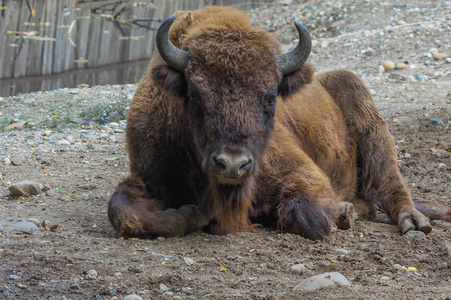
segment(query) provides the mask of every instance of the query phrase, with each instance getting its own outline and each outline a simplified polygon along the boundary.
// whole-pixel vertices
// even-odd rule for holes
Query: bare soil
[[[197,232],[181,238],[146,240],[117,238],[107,219],[106,210],[108,200],[117,183],[128,175],[128,160],[124,145],[123,116],[136,85],[84,88],[35,93],[0,99],[0,273],[0,299],[122,299],[125,295],[137,294],[146,299],[451,299],[451,224],[433,220],[433,231],[425,237],[400,236],[396,226],[389,224],[386,214],[379,212],[376,222],[360,221],[351,230],[337,230],[326,240],[313,242],[292,234],[283,234],[271,229],[264,228],[257,232],[218,236]],[[318,2],[283,1],[251,12],[254,23],[258,23],[258,17],[272,16],[271,24],[289,49],[296,37],[289,24],[283,27],[273,23],[289,14],[308,24],[309,19],[324,20],[310,29],[316,42],[310,59],[319,72],[340,68],[350,69],[360,75],[371,90],[377,105],[386,118],[399,152],[399,166],[414,199],[439,207],[451,207],[451,131],[451,88],[449,55],[451,20],[451,4],[446,1],[417,1],[403,0],[393,3],[376,1]],[[333,286],[310,292],[296,290],[295,286],[307,277],[330,271],[341,272],[350,282],[351,286]],[[24,180],[32,180],[42,185],[42,193],[36,196],[24,197],[12,196],[8,189],[9,185]],[[408,63],[406,69],[379,72],[378,66],[385,60]],[[25,221],[41,225],[35,230],[8,230]],[[21,128],[6,130],[7,123],[14,118],[28,122]],[[443,60],[433,60],[431,47],[444,54]],[[301,273],[290,270],[294,264],[304,264],[306,268]],[[21,155],[23,159],[19,165],[10,164],[11,159]],[[97,278],[86,276],[89,270],[97,271]],[[332,27],[333,21],[341,21],[339,28]]]

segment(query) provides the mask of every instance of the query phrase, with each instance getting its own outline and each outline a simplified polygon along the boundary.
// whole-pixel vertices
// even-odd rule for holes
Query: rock
[[[97,279],[97,275],[98,276],[96,271],[94,270],[90,270],[86,272],[86,278],[92,280],[93,280]]]
[[[193,265],[195,263],[193,259],[191,258],[185,257],[183,258],[186,264],[189,265]]]
[[[71,290],[80,290],[81,289],[79,285],[80,284],[73,283],[75,284],[71,284],[70,287]]]
[[[439,169],[447,167],[447,165],[443,163],[439,163],[438,166]]]
[[[132,295],[128,295],[123,298],[123,300],[142,300],[142,297],[141,297],[137,295],[131,294]]]
[[[436,60],[442,60],[444,58],[444,54],[439,52],[434,54],[433,53],[433,58]]]
[[[27,196],[40,194],[41,190],[40,186],[38,183],[31,181],[23,181],[11,185],[8,190],[12,193],[11,194],[20,196],[23,195],[27,195]]]
[[[75,143],[75,138],[71,135],[67,137],[67,139],[71,145],[72,144]]]
[[[398,69],[405,69],[407,66],[408,65],[404,63],[400,63],[396,65],[395,68]]]
[[[16,166],[18,166],[22,165],[25,160],[25,157],[22,155],[17,155],[11,158],[11,160],[12,164]]]
[[[26,122],[22,120],[19,121],[10,123],[9,125],[5,127],[5,131],[8,131],[12,129],[18,129],[23,128]]]
[[[30,222],[38,226],[38,227],[41,226],[42,222],[41,222],[36,218],[29,218],[28,217],[27,222]]]
[[[64,139],[57,141],[57,144],[62,145],[69,145],[71,144],[68,140]]]
[[[22,221],[8,226],[4,228],[4,231],[9,232],[16,232],[31,233],[34,231],[40,230],[40,228],[36,225],[34,223]]]
[[[10,276],[9,274],[9,278],[13,280],[18,280],[19,278],[19,276],[11,274]]]
[[[298,273],[302,274],[305,273],[306,269],[306,266],[303,264],[297,264],[290,267],[290,268],[292,272]]]
[[[438,53],[438,49],[436,48],[432,48],[428,51],[433,55],[435,54]]]
[[[341,285],[350,286],[350,284],[346,277],[341,274],[337,272],[328,272],[330,273],[325,273],[313,276],[306,279],[296,286],[294,290],[304,290],[311,291],[319,289],[324,287],[331,286],[338,284]]]
[[[440,119],[432,119],[431,122],[431,124],[435,126],[440,125],[444,126],[444,122]]]
[[[128,267],[128,271],[130,271],[136,273],[142,273],[144,272],[143,269],[139,268],[141,267],[135,266],[130,266]]]
[[[348,250],[344,249],[335,249],[335,251],[340,252],[344,254],[349,254],[350,252]]]
[[[119,128],[115,128],[113,131],[116,133],[123,133],[124,131],[124,130]]]
[[[445,61],[448,63],[451,63],[451,57],[447,57],[446,59],[445,57]]]
[[[169,291],[169,288],[164,284],[160,284],[159,287],[161,291]]]
[[[404,156],[406,158],[411,158],[411,154],[407,153],[405,153]]]
[[[379,65],[378,68],[378,72],[379,74],[383,74],[385,70],[385,68],[381,65]]]
[[[395,66],[394,62],[390,61],[385,61],[382,63],[382,67],[383,66],[385,70],[391,70],[395,68]]]
[[[410,230],[405,233],[406,238],[407,237],[412,238],[422,238],[426,237],[426,234],[423,232],[415,230]]]

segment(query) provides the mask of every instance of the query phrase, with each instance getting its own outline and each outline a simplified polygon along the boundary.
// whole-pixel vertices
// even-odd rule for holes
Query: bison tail
[[[415,206],[417,210],[424,214],[426,216],[431,220],[442,220],[451,223],[451,208],[446,211],[445,210],[438,207],[415,201],[414,202]]]

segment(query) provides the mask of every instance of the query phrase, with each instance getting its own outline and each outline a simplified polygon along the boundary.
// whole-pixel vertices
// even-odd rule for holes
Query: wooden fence
[[[2,0],[0,6],[0,79],[6,79],[56,74],[73,70],[93,68],[126,62],[148,59],[153,51],[155,30],[159,25],[161,20],[178,10],[191,10],[200,8],[206,5],[233,5],[245,9],[257,6],[273,0],[246,1],[238,0],[196,0],[108,1],[37,0]],[[156,21],[140,21],[152,17]]]

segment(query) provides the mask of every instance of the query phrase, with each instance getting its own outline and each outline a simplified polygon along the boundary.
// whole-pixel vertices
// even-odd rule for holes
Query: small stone
[[[67,137],[67,139],[71,145],[72,144],[75,143],[75,138],[74,137],[70,135],[70,136]]]
[[[6,165],[11,165],[12,162],[11,161],[9,158],[4,158],[4,160],[3,160]]]
[[[325,273],[313,276],[306,279],[296,286],[294,290],[304,290],[311,291],[319,289],[324,287],[331,286],[338,284],[348,286],[350,286],[350,284],[346,277],[341,274],[337,272],[328,272],[330,273]]]
[[[411,158],[411,154],[407,153],[405,153],[404,156],[406,158]]]
[[[384,73],[385,69],[382,65],[379,65],[378,68],[378,72],[380,75]]]
[[[142,300],[142,297],[139,296],[134,294],[130,294],[132,295],[128,295],[123,298],[123,300]]]
[[[427,235],[423,232],[415,230],[410,230],[405,233],[406,238],[407,237],[412,238],[425,238],[426,236]]]
[[[98,279],[97,278],[97,272],[94,270],[90,270],[86,272],[86,278],[92,280]]]
[[[385,61],[382,63],[382,67],[383,66],[385,70],[391,70],[395,68],[395,66],[394,62],[390,61]]]
[[[451,57],[447,57],[446,59],[445,57],[445,61],[448,63],[451,63]]]
[[[306,266],[303,264],[297,264],[290,267],[290,268],[292,272],[298,273],[302,274],[305,273],[306,269]]]
[[[136,266],[130,266],[129,265],[128,270],[135,273],[142,273],[144,272],[140,267]]]
[[[110,122],[108,125],[112,127],[117,127],[120,125],[118,123],[114,122]]]
[[[46,191],[46,195],[50,197],[53,197],[57,195],[57,191],[56,193],[55,189],[50,189]]]
[[[27,222],[30,222],[38,226],[38,227],[41,226],[42,222],[41,222],[36,218],[29,218],[28,217]]]
[[[12,193],[11,194],[20,196],[23,195],[27,195],[27,196],[40,194],[41,190],[39,183],[38,183],[31,181],[23,181],[11,185],[8,190]]]
[[[193,259],[191,258],[185,257],[183,258],[186,264],[189,265],[193,265],[195,263]]]
[[[400,63],[396,65],[395,68],[399,70],[400,69],[405,69],[407,66],[408,65],[404,63]]]
[[[17,155],[11,158],[11,160],[12,164],[16,166],[19,166],[23,164],[25,160],[25,157],[22,155]]]
[[[432,48],[428,51],[433,55],[439,52],[437,48]]]
[[[8,131],[12,129],[18,129],[23,128],[26,122],[22,120],[16,122],[12,122],[7,126],[5,127],[5,131]]]
[[[71,284],[70,287],[71,290],[80,290],[81,289],[79,285],[80,284],[73,283],[75,284]]]
[[[447,165],[443,163],[439,163],[438,166],[439,169],[447,167]]]
[[[340,252],[344,254],[349,254],[350,252],[348,250],[344,249],[335,249],[335,251]]]
[[[68,140],[64,139],[57,141],[57,144],[62,145],[69,145],[71,144]]]
[[[16,232],[31,233],[34,231],[40,230],[40,228],[36,225],[34,223],[22,221],[23,222],[20,222],[16,223],[4,228],[4,231],[11,232]]]
[[[432,119],[431,122],[431,124],[435,126],[440,125],[444,126],[444,122],[440,119]]]
[[[9,278],[13,280],[18,280],[19,278],[19,276],[11,274],[10,276],[9,274]]]
[[[164,284],[160,284],[159,287],[161,291],[169,291],[169,288]]]
[[[439,52],[434,54],[433,53],[433,58],[436,60],[442,60],[444,58],[444,54]]]
[[[116,133],[123,133],[124,131],[124,130],[119,128],[115,128],[113,131]]]

